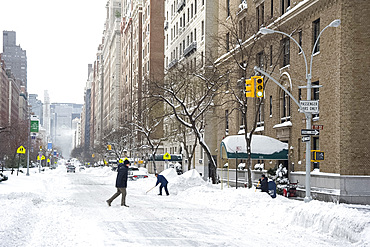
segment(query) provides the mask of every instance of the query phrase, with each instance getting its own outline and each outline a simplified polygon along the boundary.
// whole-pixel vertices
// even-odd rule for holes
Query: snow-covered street
[[[107,168],[89,168],[80,172],[77,168],[75,173],[68,173],[63,165],[54,170],[47,169],[39,174],[38,169],[30,169],[30,177],[23,173],[10,175],[10,171],[5,173],[10,179],[0,183],[0,247],[28,246],[183,246],[370,246],[370,206],[337,204],[314,201],[307,203],[278,196],[275,200],[265,193],[257,192],[253,189],[236,188],[225,188],[221,191],[221,185],[212,185],[203,181],[194,169],[178,177],[173,169],[164,171],[169,181],[170,196],[158,196],[158,188],[146,192],[155,185],[156,179],[153,175],[146,179],[128,182],[126,202],[130,207],[120,207],[120,196],[108,207],[106,201],[116,190],[114,186],[116,173]]]

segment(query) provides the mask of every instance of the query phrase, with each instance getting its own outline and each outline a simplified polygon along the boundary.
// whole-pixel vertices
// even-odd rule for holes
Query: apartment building
[[[90,128],[90,148],[93,150],[101,145],[102,141],[103,133],[102,135],[103,127],[103,97],[104,87],[103,80],[104,82],[103,75],[104,75],[103,70],[102,44],[100,44],[97,51],[96,56],[97,59],[94,61],[92,82],[91,89],[91,105]]]
[[[370,182],[370,169],[368,145],[369,135],[369,109],[365,102],[370,88],[366,80],[369,76],[369,54],[368,50],[369,22],[365,17],[370,7],[370,3],[366,1],[355,2],[346,0],[295,1],[277,0],[254,1],[250,0],[220,1],[220,23],[228,23],[229,27],[235,25],[237,32],[233,33],[224,25],[220,25],[219,36],[224,38],[226,46],[219,48],[221,57],[217,60],[221,64],[231,63],[236,58],[239,63],[246,64],[245,71],[236,68],[231,79],[236,85],[243,75],[248,78],[257,74],[252,68],[256,65],[270,74],[298,101],[307,99],[307,91],[306,70],[310,68],[310,62],[312,58],[312,79],[311,100],[319,101],[319,112],[313,113],[312,127],[320,131],[319,135],[311,136],[311,150],[322,150],[325,154],[325,159],[311,164],[311,185],[314,197],[326,200],[337,200],[343,202],[368,204],[370,200],[369,186]],[[295,182],[298,180],[300,186],[305,187],[305,167],[306,161],[305,144],[302,140],[301,130],[306,128],[305,115],[298,111],[298,107],[288,94],[265,76],[265,91],[260,113],[257,113],[257,128],[255,134],[268,135],[289,144],[289,157],[287,161],[276,161],[260,160],[253,163],[264,163],[264,170],[283,164],[288,170],[290,179]],[[238,134],[246,125],[248,133],[253,126],[259,99],[249,98],[247,102],[249,110],[247,123],[243,122],[240,113],[234,112],[228,116],[228,126],[221,126],[218,130],[218,143],[220,143],[226,129],[230,135]],[[263,34],[259,32],[263,27],[289,34],[291,37],[277,33]],[[236,44],[241,39],[247,59],[243,60]],[[219,109],[218,115],[224,116],[226,111],[232,111],[230,107]],[[335,19],[341,19],[340,27],[329,26]],[[319,41],[314,45],[320,33],[325,28]],[[220,165],[225,161],[219,160]]]
[[[11,70],[15,78],[22,81],[22,85],[23,85],[27,88],[27,60],[26,51],[21,48],[20,45],[16,45],[16,31],[3,31],[3,58],[6,64],[7,68]]]
[[[0,127],[5,127],[9,125],[9,96],[8,98],[9,90],[9,82],[8,77],[6,73],[5,61],[2,58],[2,54],[0,54]]]
[[[131,157],[143,158],[146,154],[147,150],[140,148],[147,143],[141,132],[135,131],[137,125],[148,129],[157,114],[162,114],[163,105],[151,106],[151,101],[148,96],[151,94],[151,85],[152,80],[159,81],[163,79],[163,6],[163,1],[153,1],[146,0],[142,1],[125,1],[122,6],[122,12],[123,14],[121,24],[122,46],[122,114],[122,129],[129,138],[128,148],[130,152]],[[161,126],[159,126],[151,138],[159,138],[163,135]]]
[[[165,0],[165,12],[164,33],[165,37],[164,44],[164,49],[165,59],[164,64],[166,77],[176,72],[176,66],[186,66],[191,69],[203,68],[209,62],[211,57],[217,57],[218,52],[216,43],[214,39],[217,34],[217,28],[218,5],[217,1],[193,0]],[[197,146],[190,169],[195,168],[200,173],[208,177],[208,161],[205,160],[204,152],[197,142],[195,136],[188,130],[184,129],[176,121],[172,121],[171,118],[166,118],[164,127],[165,131],[165,136],[171,137],[164,144],[164,151],[173,154],[185,154],[186,150],[191,151],[195,144]],[[215,137],[212,130],[214,128],[213,123],[209,120],[204,130],[204,137],[211,150],[217,150],[216,141],[212,141]],[[182,169],[186,171],[190,162],[185,158],[182,165]],[[181,129],[186,132],[185,137],[181,137],[179,131]],[[214,151],[211,153],[215,156],[218,154]]]
[[[103,123],[105,134],[103,130],[103,136],[107,136],[114,129],[118,129],[120,125],[119,119],[120,119],[120,89],[121,49],[120,50],[121,39],[120,34],[121,0],[109,0],[106,6],[107,12],[107,16],[105,24],[102,54],[103,58],[103,85]]]

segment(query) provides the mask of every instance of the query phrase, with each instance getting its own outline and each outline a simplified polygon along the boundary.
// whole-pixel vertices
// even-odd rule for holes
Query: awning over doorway
[[[261,135],[253,135],[251,145],[251,158],[255,160],[259,159],[260,160],[288,160],[288,144],[267,136]],[[221,158],[226,159],[247,159],[248,157],[246,146],[245,135],[233,135],[227,137],[222,140],[220,147],[221,154]]]

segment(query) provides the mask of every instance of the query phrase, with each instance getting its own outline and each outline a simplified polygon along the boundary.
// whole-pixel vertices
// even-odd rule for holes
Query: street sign
[[[301,135],[319,135],[320,133],[320,131],[319,130],[311,129],[301,129]]]
[[[312,129],[321,130],[323,130],[323,125],[312,125]]]
[[[171,155],[169,153],[165,153],[163,156],[163,159],[166,160],[170,160],[171,159]]]
[[[310,136],[302,136],[302,142],[306,142],[310,141]]]
[[[30,132],[39,132],[39,121],[37,120],[31,120],[30,123]]]
[[[17,149],[17,153],[20,154],[25,154],[26,153],[26,149],[22,146],[21,146]]]
[[[301,107],[305,112],[310,113],[318,113],[319,111],[319,101],[317,100],[301,100],[300,103]]]
[[[53,143],[49,142],[47,148],[50,152],[52,149],[52,144]]]

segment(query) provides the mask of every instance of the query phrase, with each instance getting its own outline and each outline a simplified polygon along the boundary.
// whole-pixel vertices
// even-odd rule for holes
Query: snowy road
[[[155,184],[155,178],[128,182],[127,199],[128,208],[120,206],[120,197],[115,200],[109,208],[105,202],[114,192],[115,173],[106,169],[92,168],[82,172],[66,173],[64,167],[60,167],[56,170],[48,170],[40,174],[33,171],[29,177],[22,174],[18,176],[10,175],[9,180],[0,184],[0,246],[8,247],[17,246],[167,246],[369,246],[369,239],[364,237],[369,233],[369,211],[352,209],[340,205],[315,202],[307,204],[280,197],[272,200],[267,194],[245,189],[221,189],[194,179],[178,178],[169,184],[170,196],[157,196],[157,188],[146,194],[145,192]]]

